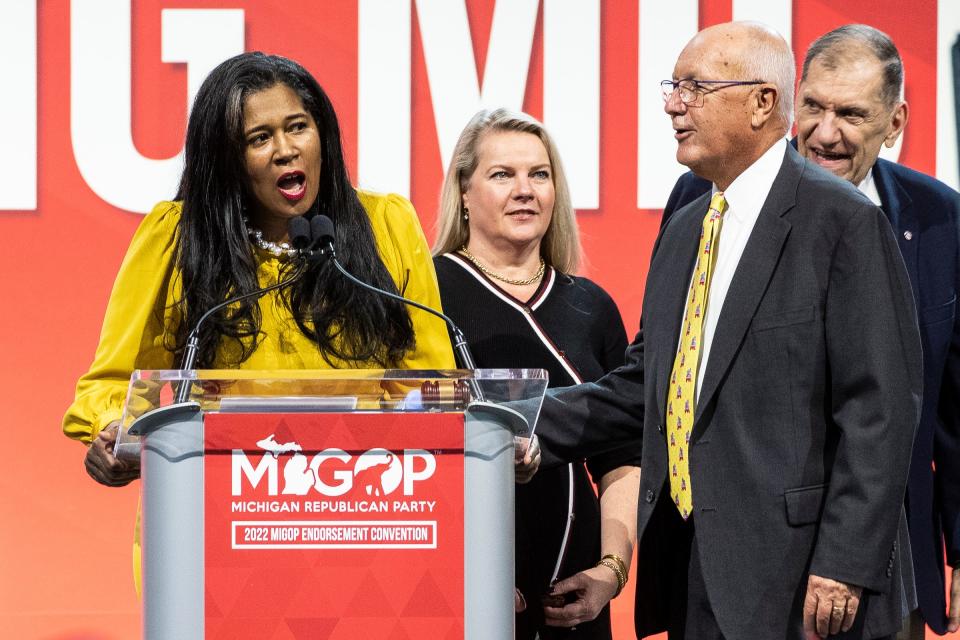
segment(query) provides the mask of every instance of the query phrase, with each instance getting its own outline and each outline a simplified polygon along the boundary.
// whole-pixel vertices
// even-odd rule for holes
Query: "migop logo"
[[[272,435],[256,444],[268,451],[254,464],[243,449],[234,449],[232,457],[232,495],[241,496],[245,488],[256,489],[265,479],[269,495],[306,495],[313,491],[332,497],[345,495],[357,486],[365,497],[381,497],[389,495],[402,486],[402,495],[414,495],[414,483],[431,477],[436,469],[436,458],[424,449],[404,449],[400,456],[384,448],[373,448],[355,457],[340,448],[327,448],[310,457],[302,453],[302,448],[296,443],[275,443]],[[282,467],[283,487],[280,491],[281,453],[293,453],[285,458]]]

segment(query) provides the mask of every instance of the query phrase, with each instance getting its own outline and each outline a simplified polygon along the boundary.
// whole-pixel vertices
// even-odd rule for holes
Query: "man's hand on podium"
[[[116,440],[119,426],[119,422],[115,421],[102,430],[90,445],[85,458],[85,467],[88,474],[98,483],[108,486],[125,486],[140,476],[140,470],[139,461],[118,460],[113,453],[114,444]]]
[[[517,483],[525,484],[531,480],[536,473],[540,464],[541,456],[539,441],[536,435],[531,438],[514,437],[515,449],[515,479]]]

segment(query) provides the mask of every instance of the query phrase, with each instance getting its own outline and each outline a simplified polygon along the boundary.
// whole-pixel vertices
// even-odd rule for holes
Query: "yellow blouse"
[[[106,425],[121,418],[130,376],[134,369],[168,369],[177,367],[164,341],[169,328],[176,326],[179,316],[173,303],[178,299],[180,282],[173,264],[176,233],[181,210],[180,202],[161,202],[144,218],[131,243],[113,287],[93,364],[78,382],[74,401],[63,418],[65,435],[89,443]],[[441,310],[437,280],[428,246],[411,202],[396,194],[384,195],[358,190],[360,200],[368,214],[381,258],[402,294],[434,309]],[[372,363],[327,362],[312,341],[301,332],[275,291],[260,298],[261,340],[253,354],[239,366],[243,369],[318,369],[378,367]],[[416,339],[415,349],[407,353],[399,369],[444,369],[456,366],[444,321],[413,307],[409,308]],[[277,282],[282,260],[257,249],[259,283],[264,287]],[[214,368],[227,368],[219,357]]]

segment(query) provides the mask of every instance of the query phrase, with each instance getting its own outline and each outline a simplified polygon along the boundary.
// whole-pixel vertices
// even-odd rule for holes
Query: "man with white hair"
[[[754,23],[727,23],[703,30],[686,45],[664,87],[665,110],[676,133],[678,160],[712,183],[711,190],[676,212],[664,227],[654,249],[644,295],[642,328],[627,353],[627,364],[594,383],[556,391],[544,401],[539,430],[545,467],[642,437],[636,622],[638,637],[667,629],[671,639],[796,639],[844,633],[844,638],[877,638],[898,630],[905,605],[914,598],[902,504],[922,386],[919,337],[908,277],[888,222],[880,209],[850,185],[803,158],[784,140],[792,121],[793,56],[785,40],[770,29]],[[569,626],[581,621],[590,584],[580,574],[557,584],[554,593],[577,593],[576,601],[551,613],[552,619]]]
[[[904,69],[899,52],[888,35],[868,25],[852,24],[835,28],[812,42],[805,55],[797,100],[798,150],[805,157],[853,184],[883,210],[894,229],[909,274],[919,318],[923,354],[924,382],[921,420],[914,440],[906,504],[919,608],[907,618],[900,639],[923,640],[925,623],[938,634],[960,630],[960,317],[957,294],[960,289],[960,195],[945,184],[899,164],[878,158],[881,148],[895,145],[907,122],[908,106],[903,97]],[[664,211],[664,221],[680,207],[712,189],[710,182],[688,172],[678,182]],[[944,581],[948,584],[949,599],[945,599]],[[945,569],[944,556],[953,569]]]

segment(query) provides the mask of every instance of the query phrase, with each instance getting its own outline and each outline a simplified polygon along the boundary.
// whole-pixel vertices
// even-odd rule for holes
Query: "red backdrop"
[[[4,241],[0,264],[9,298],[0,345],[4,367],[0,373],[7,424],[14,438],[0,484],[0,627],[9,638],[135,638],[139,632],[138,606],[131,580],[130,553],[138,486],[112,490],[94,484],[82,470],[83,446],[63,438],[59,425],[77,378],[91,362],[107,297],[122,255],[142,215],[107,204],[103,187],[93,188],[78,164],[78,132],[83,129],[96,145],[100,132],[70,118],[78,90],[94,95],[119,80],[104,73],[79,89],[70,87],[82,51],[70,48],[96,31],[97,21],[86,23],[97,0],[12,0],[0,12],[0,24],[11,15],[36,15],[36,49],[0,59],[4,69],[22,68],[25,61],[36,59],[36,122],[18,116],[3,123],[10,133],[36,129],[36,147],[3,145],[3,155],[18,168],[36,166],[36,206],[26,210],[0,209],[0,232]],[[638,93],[657,91],[658,77],[645,77],[642,92],[638,92],[638,55],[644,2],[599,1],[599,49],[597,207],[580,209],[579,218],[587,259],[582,272],[612,292],[631,331],[637,326],[647,262],[659,220],[659,209],[638,208],[638,149],[645,139],[638,122]],[[701,27],[743,15],[747,4],[786,6],[792,40],[801,57],[808,42],[828,29],[849,22],[866,22],[887,31],[896,41],[905,59],[911,115],[899,160],[919,170],[935,173],[937,143],[955,148],[955,140],[936,138],[938,17],[937,0],[923,0],[906,7],[896,0],[861,0],[752,3],[745,0],[677,0]],[[243,47],[287,55],[306,65],[330,93],[340,116],[348,161],[356,177],[360,142],[358,42],[361,0],[286,4],[278,0],[235,0],[229,6],[243,11]],[[162,9],[224,8],[212,0],[109,0],[131,8],[131,134],[136,150],[146,158],[166,159],[180,150],[186,120],[187,64],[162,62]],[[421,23],[439,4],[423,0],[410,6],[410,194],[430,239],[443,169],[433,99],[439,88],[430,82]],[[544,12],[562,9],[566,0],[545,0],[538,8],[530,57],[508,61],[528,68],[522,108],[539,117],[544,114]],[[466,5],[477,75],[482,83],[496,1],[470,0]],[[111,155],[105,128],[99,171],[115,171],[117,181],[127,180],[125,158]],[[616,600],[617,637],[631,637],[632,592]],[[5,90],[5,103],[30,104],[30,83]],[[0,173],[0,193],[24,189],[19,173]],[[665,163],[672,163],[673,148],[662,148]],[[173,183],[160,196],[172,197]]]

